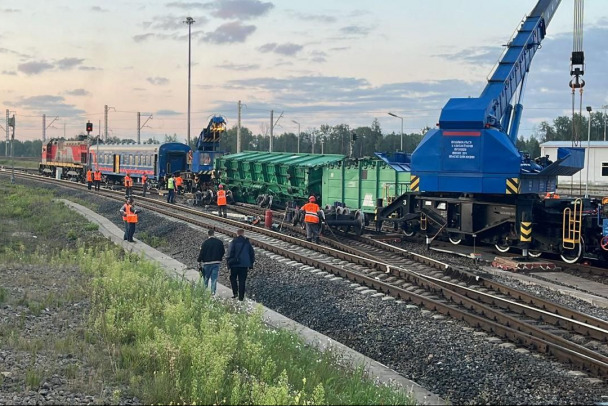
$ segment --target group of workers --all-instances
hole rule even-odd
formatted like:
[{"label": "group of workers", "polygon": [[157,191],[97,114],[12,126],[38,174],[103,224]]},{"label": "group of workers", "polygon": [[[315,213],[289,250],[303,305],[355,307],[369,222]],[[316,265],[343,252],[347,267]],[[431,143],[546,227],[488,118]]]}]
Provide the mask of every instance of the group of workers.
[{"label": "group of workers", "polygon": [[91,169],[88,169],[86,173],[86,180],[87,182],[88,190],[91,190],[93,184],[94,184],[95,190],[98,191],[100,190],[100,186],[102,178],[101,172],[98,168],[94,173]]}]

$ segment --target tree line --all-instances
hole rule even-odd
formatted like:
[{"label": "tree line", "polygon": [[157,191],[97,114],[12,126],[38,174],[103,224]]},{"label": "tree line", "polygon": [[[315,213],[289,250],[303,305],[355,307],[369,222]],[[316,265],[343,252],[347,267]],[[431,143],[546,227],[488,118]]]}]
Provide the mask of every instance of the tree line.
[{"label": "tree line", "polygon": [[[293,132],[286,132],[273,136],[273,152],[340,154],[355,157],[373,156],[374,152],[392,152],[401,150],[401,134],[397,133],[383,134],[379,123],[376,118],[370,126],[350,127],[347,123],[333,126],[325,125],[297,134]],[[569,141],[584,146],[588,136],[593,141],[606,140],[606,116],[601,112],[591,113],[591,125],[589,134],[589,117],[575,113],[573,117],[559,116],[550,123],[546,121],[541,122],[529,138],[519,137],[516,143],[517,149],[529,153],[532,158],[540,156],[540,144],[549,141]],[[268,134],[254,134],[248,127],[241,127],[241,150],[270,151],[270,138]],[[16,139],[13,146],[15,157],[36,157],[41,155],[42,145],[41,140],[27,141],[22,142]],[[236,153],[237,137],[237,129],[235,125],[226,131],[221,137],[219,150],[231,153]],[[427,127],[416,133],[403,133],[403,151],[412,153],[429,128]],[[163,142],[178,142],[178,134],[169,135],[165,134]],[[112,137],[108,142],[118,143],[134,141]],[[0,148],[0,156],[10,156],[10,148]],[[142,143],[147,144],[161,143],[152,137]],[[191,139],[191,147],[195,148],[197,136]],[[78,135],[70,139],[78,139]]]}]

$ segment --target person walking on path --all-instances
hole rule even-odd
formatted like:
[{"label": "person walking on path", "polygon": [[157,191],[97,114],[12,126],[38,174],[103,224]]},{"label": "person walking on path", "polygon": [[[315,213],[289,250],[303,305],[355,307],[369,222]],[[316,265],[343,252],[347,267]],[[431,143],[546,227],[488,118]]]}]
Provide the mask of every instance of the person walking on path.
[{"label": "person walking on path", "polygon": [[214,296],[216,292],[217,283],[221,261],[222,261],[225,253],[225,250],[223,242],[214,236],[214,229],[208,229],[208,237],[202,244],[197,261],[199,262],[199,269],[201,272],[203,279],[205,288],[209,286],[209,281],[211,281],[211,292]]},{"label": "person walking on path", "polygon": [[127,212],[129,204],[129,198],[127,197],[125,202],[121,208],[120,213],[122,217],[124,225],[124,236],[123,238],[125,241],[129,239],[128,238],[129,228],[127,220]]},{"label": "person walking on path", "polygon": [[91,169],[88,169],[86,173],[86,178],[88,189],[89,190],[91,190],[93,182],[93,174]]},{"label": "person walking on path", "polygon": [[253,247],[248,238],[244,237],[244,229],[237,229],[237,236],[231,241],[228,252],[227,262],[230,269],[230,280],[234,298],[238,297],[239,301],[243,301],[245,293],[245,288],[248,270],[252,268],[255,261],[255,256]]},{"label": "person walking on path", "polygon": [[134,242],[133,238],[137,222],[138,222],[138,215],[140,212],[140,210],[135,208],[134,202],[132,197],[129,197],[126,210],[126,219],[128,227],[127,242]]},{"label": "person walking on path", "polygon": [[226,218],[227,216],[227,203],[226,192],[227,191],[223,190],[223,185],[220,184],[218,189],[217,196],[218,216]]},{"label": "person walking on path", "polygon": [[125,176],[124,180],[125,192],[126,196],[131,196],[132,194],[133,181],[129,174],[127,173]]},{"label": "person walking on path", "polygon": [[100,184],[102,179],[102,175],[100,170],[98,168],[94,173],[94,180],[95,190],[98,191],[100,190]]},{"label": "person walking on path", "polygon": [[301,209],[305,214],[304,221],[306,228],[306,241],[312,241],[318,243],[319,239],[320,229],[320,222],[319,213],[320,209],[316,202],[315,196],[309,196],[309,202],[301,207]]},{"label": "person walking on path", "polygon": [[173,177],[173,175],[169,175],[167,182],[168,195],[167,200],[168,203],[174,203],[175,195],[174,197],[175,187],[175,181]]},{"label": "person walking on path", "polygon": [[147,188],[147,176],[144,174],[142,174],[141,180],[143,192],[142,191],[142,196],[144,197],[146,196]]}]

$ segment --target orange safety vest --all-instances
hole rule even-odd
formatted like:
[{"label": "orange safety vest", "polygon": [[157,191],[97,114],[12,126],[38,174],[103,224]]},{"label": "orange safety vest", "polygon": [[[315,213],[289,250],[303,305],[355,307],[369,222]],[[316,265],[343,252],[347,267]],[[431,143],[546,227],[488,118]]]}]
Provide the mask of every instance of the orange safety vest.
[{"label": "orange safety vest", "polygon": [[127,213],[129,209],[129,205],[126,203],[125,203],[122,208],[123,215],[122,217],[123,221],[127,221]]},{"label": "orange safety vest", "polygon": [[305,211],[305,217],[304,221],[307,223],[319,223],[318,211],[320,210],[319,206],[315,203],[310,202],[304,205],[303,205],[301,209]]},{"label": "orange safety vest", "polygon": [[132,208],[132,205],[127,204],[126,210],[125,211],[126,215],[126,219],[127,223],[137,223],[138,221],[138,215],[135,213],[134,212]]},{"label": "orange safety vest", "polygon": [[90,170],[88,170],[86,174],[86,178],[87,182],[92,182],[92,171]]},{"label": "orange safety vest", "polygon": [[223,206],[227,205],[226,195],[226,191],[224,190],[218,190],[217,195],[217,205],[219,206]]},{"label": "orange safety vest", "polygon": [[146,183],[147,179],[146,175],[144,175],[146,174],[142,175],[141,179],[141,183],[144,184]]},{"label": "orange safety vest", "polygon": [[95,171],[94,176],[94,180],[97,181],[101,181],[101,172],[99,171]]},{"label": "orange safety vest", "polygon": [[131,177],[127,175],[124,179],[124,186],[127,187],[131,187],[133,186],[133,182]]},{"label": "orange safety vest", "polygon": [[176,186],[177,187],[181,186],[183,183],[183,178],[182,180],[181,176],[177,176],[179,177],[175,178],[175,182]]}]

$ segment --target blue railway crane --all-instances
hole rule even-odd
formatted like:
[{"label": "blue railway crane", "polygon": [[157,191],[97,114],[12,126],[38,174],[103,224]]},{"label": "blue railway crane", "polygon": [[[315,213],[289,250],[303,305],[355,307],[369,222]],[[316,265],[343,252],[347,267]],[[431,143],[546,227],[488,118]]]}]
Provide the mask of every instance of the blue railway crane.
[{"label": "blue railway crane", "polygon": [[224,153],[220,150],[220,143],[222,134],[226,132],[227,128],[227,121],[223,116],[213,115],[209,121],[208,125],[201,132],[197,140],[196,147],[193,154],[192,165],[192,172],[197,174],[207,180],[209,180],[214,168],[214,162],[216,158],[221,157]]},{"label": "blue railway crane", "polygon": [[451,98],[442,109],[437,129],[429,131],[412,155],[412,190],[424,192],[448,192],[516,195],[522,193],[542,193],[555,191],[558,175],[569,176],[581,170],[585,152],[580,149],[566,148],[559,151],[557,160],[552,163],[545,160],[534,162],[529,156],[518,151],[515,145],[523,107],[521,101],[526,78],[533,58],[545,37],[547,28],[562,0],[540,0],[518,28],[517,32],[507,45],[484,90],[478,98]]}]

